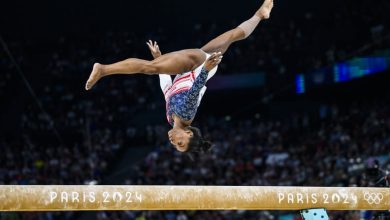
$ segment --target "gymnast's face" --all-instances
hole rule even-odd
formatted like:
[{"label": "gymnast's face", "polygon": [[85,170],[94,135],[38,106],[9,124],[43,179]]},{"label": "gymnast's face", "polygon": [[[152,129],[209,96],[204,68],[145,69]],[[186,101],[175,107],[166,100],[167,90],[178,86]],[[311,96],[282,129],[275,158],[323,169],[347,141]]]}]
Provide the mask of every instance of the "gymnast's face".
[{"label": "gymnast's face", "polygon": [[186,152],[188,150],[188,146],[190,138],[193,136],[193,132],[191,130],[187,129],[179,129],[173,128],[168,132],[168,136],[170,141],[178,151],[182,152]]}]

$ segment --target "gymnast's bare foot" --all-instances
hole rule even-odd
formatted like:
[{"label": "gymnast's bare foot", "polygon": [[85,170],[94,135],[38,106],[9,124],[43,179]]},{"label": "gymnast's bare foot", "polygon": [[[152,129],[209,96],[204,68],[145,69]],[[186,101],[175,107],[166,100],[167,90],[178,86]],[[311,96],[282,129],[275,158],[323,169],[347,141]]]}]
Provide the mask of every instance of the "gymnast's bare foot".
[{"label": "gymnast's bare foot", "polygon": [[274,4],[273,5],[273,0],[265,0],[261,7],[260,8],[256,13],[256,15],[262,19],[262,20],[269,19],[270,15],[272,9]]},{"label": "gymnast's bare foot", "polygon": [[87,90],[90,90],[96,83],[99,79],[103,77],[102,70],[102,65],[98,63],[95,63],[93,67],[93,69],[85,86],[86,91]]}]

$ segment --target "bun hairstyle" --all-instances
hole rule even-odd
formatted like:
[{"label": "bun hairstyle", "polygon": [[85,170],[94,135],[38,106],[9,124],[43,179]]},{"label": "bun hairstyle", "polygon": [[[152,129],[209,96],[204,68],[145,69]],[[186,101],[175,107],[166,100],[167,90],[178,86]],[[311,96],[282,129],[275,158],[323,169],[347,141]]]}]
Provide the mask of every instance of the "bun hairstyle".
[{"label": "bun hairstyle", "polygon": [[190,153],[190,158],[191,156],[192,158],[191,153],[195,153],[204,154],[208,152],[209,152],[212,147],[212,143],[206,140],[204,140],[202,136],[199,128],[189,126],[188,129],[192,131],[193,132],[193,136],[191,137],[189,141],[187,153]]}]

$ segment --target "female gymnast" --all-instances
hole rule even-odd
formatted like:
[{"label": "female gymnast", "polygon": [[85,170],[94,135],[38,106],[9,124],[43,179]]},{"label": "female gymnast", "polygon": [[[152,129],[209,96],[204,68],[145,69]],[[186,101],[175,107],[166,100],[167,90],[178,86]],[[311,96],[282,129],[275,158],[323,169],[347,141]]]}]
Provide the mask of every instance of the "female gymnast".
[{"label": "female gymnast", "polygon": [[[221,62],[222,56],[232,43],[247,38],[254,30],[261,20],[269,19],[273,4],[273,0],[264,0],[263,4],[257,11],[255,15],[235,28],[226,32],[212,40],[200,49],[189,49],[172,52],[162,55],[156,42],[148,41],[148,45],[155,60],[149,61],[135,58],[131,58],[112,64],[106,65],[95,63],[93,69],[85,86],[86,90],[90,90],[98,80],[103,77],[115,74],[132,74],[141,73],[151,75],[159,75],[161,88],[164,94],[166,102],[166,115],[169,123],[173,128],[167,133],[170,141],[179,152],[207,152],[211,147],[211,143],[203,139],[199,129],[191,126],[193,120],[203,95],[206,89],[205,83],[216,73],[218,64]],[[172,83],[171,75],[177,75]]]}]

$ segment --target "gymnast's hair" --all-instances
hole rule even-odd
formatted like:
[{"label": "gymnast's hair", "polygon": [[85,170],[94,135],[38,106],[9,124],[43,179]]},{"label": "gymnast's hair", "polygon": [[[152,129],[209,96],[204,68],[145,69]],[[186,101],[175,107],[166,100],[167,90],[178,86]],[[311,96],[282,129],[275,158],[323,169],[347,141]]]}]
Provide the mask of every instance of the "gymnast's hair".
[{"label": "gymnast's hair", "polygon": [[193,159],[193,157],[192,153],[200,154],[204,154],[208,152],[209,152],[212,147],[212,143],[204,139],[203,138],[199,128],[198,128],[190,126],[187,128],[193,132],[193,136],[191,137],[189,141],[187,153],[188,153],[191,159]]}]

